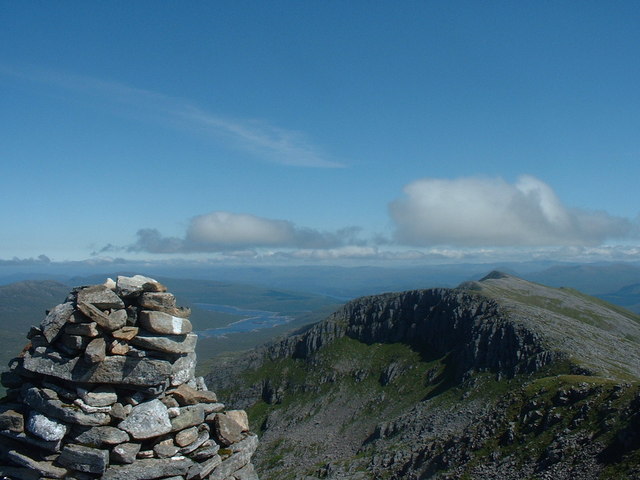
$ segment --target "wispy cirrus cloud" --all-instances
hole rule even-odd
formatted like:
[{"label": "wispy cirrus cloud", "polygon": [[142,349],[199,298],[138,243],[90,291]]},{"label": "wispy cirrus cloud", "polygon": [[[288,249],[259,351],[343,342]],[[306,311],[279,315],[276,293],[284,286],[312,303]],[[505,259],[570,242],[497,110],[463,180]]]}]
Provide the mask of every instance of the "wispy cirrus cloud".
[{"label": "wispy cirrus cloud", "polygon": [[319,168],[342,168],[344,164],[329,157],[302,132],[273,125],[266,121],[232,118],[220,115],[206,110],[188,99],[170,96],[149,90],[133,87],[122,83],[64,72],[30,67],[16,68],[0,64],[0,75],[12,77],[56,87],[77,94],[82,94],[124,107],[126,114],[140,118],[146,113],[156,120],[163,120],[176,128],[187,129],[215,139],[237,149],[245,151],[260,159],[278,164],[298,167]]}]

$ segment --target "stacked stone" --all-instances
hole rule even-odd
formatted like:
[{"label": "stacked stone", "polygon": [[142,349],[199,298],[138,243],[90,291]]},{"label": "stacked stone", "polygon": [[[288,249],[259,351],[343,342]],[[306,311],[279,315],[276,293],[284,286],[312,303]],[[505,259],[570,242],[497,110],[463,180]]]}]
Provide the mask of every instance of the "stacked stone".
[{"label": "stacked stone", "polygon": [[197,338],[188,319],[191,310],[176,306],[175,297],[155,280],[138,275],[108,280],[104,285],[75,288],[65,301],[48,312],[40,327],[32,327],[28,335],[30,341],[20,355],[10,362],[10,371],[2,374],[2,383],[7,389],[7,395],[0,403],[0,477],[15,479],[62,478],[79,480],[101,478],[109,480],[164,479],[258,480],[250,460],[257,445],[257,437],[249,431],[246,413],[240,410],[226,411],[213,392],[207,390],[202,377],[195,378],[196,356],[194,352]]}]

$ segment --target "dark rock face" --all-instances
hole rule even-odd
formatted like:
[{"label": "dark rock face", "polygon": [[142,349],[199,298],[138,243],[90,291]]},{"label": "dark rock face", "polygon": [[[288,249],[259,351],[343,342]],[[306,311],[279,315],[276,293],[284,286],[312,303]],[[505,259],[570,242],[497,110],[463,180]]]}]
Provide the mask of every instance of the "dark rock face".
[{"label": "dark rock face", "polygon": [[134,277],[118,277],[118,281],[74,289],[64,303],[52,309],[39,328],[33,327],[29,333],[30,342],[20,356],[11,361],[9,372],[2,376],[3,385],[8,388],[7,396],[0,404],[0,475],[13,479],[50,478],[151,480],[157,478],[190,479],[227,479],[237,472],[240,479],[257,480],[250,459],[257,445],[257,437],[231,420],[228,430],[216,430],[218,413],[224,410],[214,392],[208,391],[203,379],[195,377],[195,355],[196,335],[192,333],[188,310],[177,307],[173,296],[155,280],[138,275]]},{"label": "dark rock face", "polygon": [[546,350],[537,334],[509,320],[494,301],[450,288],[412,291],[362,298],[349,303],[341,310],[303,334],[292,337],[269,348],[268,357],[279,358],[290,356],[294,358],[306,358],[323,346],[338,338],[346,336],[368,344],[379,343],[403,343],[411,346],[429,358],[438,358],[448,353],[454,356],[458,366],[460,375],[469,370],[491,370],[510,377],[518,373],[536,371],[556,358],[557,354]]}]

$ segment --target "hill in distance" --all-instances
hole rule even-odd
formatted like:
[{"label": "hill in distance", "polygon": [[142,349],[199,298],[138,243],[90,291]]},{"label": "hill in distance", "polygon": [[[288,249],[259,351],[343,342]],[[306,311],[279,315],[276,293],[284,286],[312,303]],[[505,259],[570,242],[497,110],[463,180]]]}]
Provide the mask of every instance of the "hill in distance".
[{"label": "hill in distance", "polygon": [[253,427],[260,427],[261,443],[254,460],[262,479],[479,479],[601,479],[640,478],[640,316],[573,290],[547,287],[494,271],[478,282],[467,282],[454,289],[443,288],[384,294],[356,299],[321,322],[224,365],[218,365],[206,379],[231,406],[249,409]]}]

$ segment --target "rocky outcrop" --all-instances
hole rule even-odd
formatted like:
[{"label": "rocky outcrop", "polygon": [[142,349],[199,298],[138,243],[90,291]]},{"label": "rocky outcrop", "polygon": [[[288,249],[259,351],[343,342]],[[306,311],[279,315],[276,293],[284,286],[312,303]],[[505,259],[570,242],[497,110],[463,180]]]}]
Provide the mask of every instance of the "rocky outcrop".
[{"label": "rocky outcrop", "polygon": [[7,395],[0,403],[0,475],[13,479],[50,478],[127,480],[167,479],[256,480],[251,457],[257,446],[257,437],[250,431],[244,411],[226,411],[213,392],[207,389],[204,379],[195,377],[197,338],[188,319],[190,310],[176,306],[176,298],[155,280],[137,275],[108,281],[104,284],[73,289],[66,301],[49,311],[39,327],[33,327],[28,334],[29,342],[19,356],[10,362],[10,371],[2,374],[2,383],[7,389]]},{"label": "rocky outcrop", "polygon": [[269,347],[265,355],[270,358],[307,358],[323,346],[339,338],[346,336],[367,344],[380,343],[403,343],[411,346],[428,358],[439,358],[448,354],[456,364],[459,376],[470,370],[490,370],[506,376],[535,371],[562,355],[545,348],[541,336],[510,318],[496,302],[482,296],[456,289],[429,289],[365,297],[350,302],[326,320],[314,326],[304,333],[290,337]]}]

